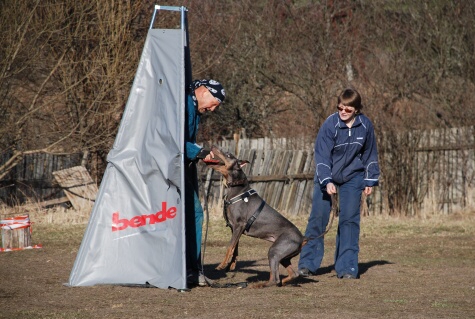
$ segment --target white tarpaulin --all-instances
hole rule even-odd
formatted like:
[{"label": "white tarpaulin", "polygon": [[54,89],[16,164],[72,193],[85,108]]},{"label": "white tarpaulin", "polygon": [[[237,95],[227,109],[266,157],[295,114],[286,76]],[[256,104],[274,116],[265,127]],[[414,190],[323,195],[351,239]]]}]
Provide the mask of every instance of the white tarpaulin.
[{"label": "white tarpaulin", "polygon": [[183,178],[185,78],[185,59],[186,31],[182,29],[151,29],[148,33],[135,78],[114,145],[108,156],[108,163],[85,234],[69,279],[69,286],[87,286],[99,284],[149,284],[162,288],[186,288],[185,236],[184,221]]}]

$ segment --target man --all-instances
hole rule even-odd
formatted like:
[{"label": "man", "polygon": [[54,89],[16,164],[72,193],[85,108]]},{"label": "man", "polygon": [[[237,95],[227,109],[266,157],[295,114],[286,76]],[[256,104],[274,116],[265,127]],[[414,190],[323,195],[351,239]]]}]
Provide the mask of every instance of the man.
[{"label": "man", "polygon": [[186,248],[187,280],[189,285],[207,286],[207,279],[202,272],[201,257],[202,226],[203,224],[203,210],[199,200],[197,171],[196,162],[200,159],[205,160],[209,160],[214,157],[213,153],[196,144],[196,138],[201,117],[206,112],[214,112],[225,99],[225,91],[221,84],[217,81],[211,80],[194,80],[187,93],[187,100],[185,122],[185,155],[186,159],[185,172],[185,206]]}]

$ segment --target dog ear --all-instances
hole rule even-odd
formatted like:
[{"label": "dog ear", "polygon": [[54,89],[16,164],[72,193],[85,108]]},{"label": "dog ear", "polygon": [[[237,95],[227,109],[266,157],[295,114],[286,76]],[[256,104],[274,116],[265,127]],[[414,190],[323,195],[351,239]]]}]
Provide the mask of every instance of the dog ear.
[{"label": "dog ear", "polygon": [[249,161],[245,160],[238,160],[238,163],[241,169],[243,167],[247,164],[250,163]]}]

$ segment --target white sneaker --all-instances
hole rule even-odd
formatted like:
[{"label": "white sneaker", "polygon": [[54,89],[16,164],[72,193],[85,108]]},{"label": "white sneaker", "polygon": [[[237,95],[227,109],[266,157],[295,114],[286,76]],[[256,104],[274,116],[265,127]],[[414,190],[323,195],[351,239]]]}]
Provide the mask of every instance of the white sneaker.
[{"label": "white sneaker", "polygon": [[198,279],[198,286],[203,287],[211,285],[213,282],[202,273],[200,273]]},{"label": "white sneaker", "polygon": [[201,271],[192,271],[188,273],[187,280],[187,284],[191,286],[197,286],[204,287],[208,286],[212,284],[212,280],[211,280],[204,275]]}]

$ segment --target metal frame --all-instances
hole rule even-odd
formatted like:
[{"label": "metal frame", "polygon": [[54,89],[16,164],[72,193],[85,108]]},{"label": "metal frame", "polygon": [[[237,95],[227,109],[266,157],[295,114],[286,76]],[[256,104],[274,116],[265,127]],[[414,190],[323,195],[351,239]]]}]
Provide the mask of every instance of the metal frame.
[{"label": "metal frame", "polygon": [[181,12],[181,28],[183,31],[186,27],[185,14],[185,12],[189,10],[186,7],[182,6],[165,6],[155,5],[154,11],[152,17],[149,29],[152,29],[154,24],[157,12],[160,10]]}]

